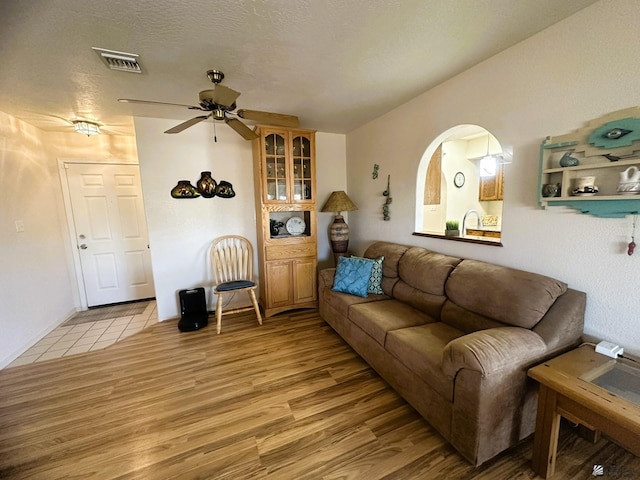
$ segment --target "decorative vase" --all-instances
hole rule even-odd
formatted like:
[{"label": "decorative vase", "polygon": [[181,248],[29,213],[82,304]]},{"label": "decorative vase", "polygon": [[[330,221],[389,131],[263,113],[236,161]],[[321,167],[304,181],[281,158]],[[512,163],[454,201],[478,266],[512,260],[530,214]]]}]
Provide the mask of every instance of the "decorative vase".
[{"label": "decorative vase", "polygon": [[570,156],[571,152],[565,152],[561,158],[559,162],[559,163],[561,167],[570,167],[579,165],[579,161],[577,158],[573,157]]},{"label": "decorative vase", "polygon": [[542,190],[541,192],[543,197],[554,197],[559,196],[561,186],[560,182],[556,184],[546,184],[542,186]]},{"label": "decorative vase", "polygon": [[270,222],[270,233],[272,237],[276,236],[280,234],[280,230],[284,225],[284,223],[271,219]]},{"label": "decorative vase", "polygon": [[231,198],[235,196],[235,192],[231,183],[223,180],[217,185],[215,194],[222,198]]},{"label": "decorative vase", "polygon": [[455,229],[457,230],[445,230],[445,236],[459,236],[459,230]]},{"label": "decorative vase", "polygon": [[180,180],[176,186],[171,190],[171,196],[174,198],[195,198],[201,196],[197,188],[192,185],[189,180]]},{"label": "decorative vase", "polygon": [[208,198],[215,197],[216,193],[217,182],[211,177],[211,171],[205,171],[201,173],[201,178],[198,180],[197,185],[198,190],[203,197]]},{"label": "decorative vase", "polygon": [[348,249],[349,237],[349,228],[341,214],[337,214],[333,222],[330,227],[329,236],[333,253],[346,253]]}]

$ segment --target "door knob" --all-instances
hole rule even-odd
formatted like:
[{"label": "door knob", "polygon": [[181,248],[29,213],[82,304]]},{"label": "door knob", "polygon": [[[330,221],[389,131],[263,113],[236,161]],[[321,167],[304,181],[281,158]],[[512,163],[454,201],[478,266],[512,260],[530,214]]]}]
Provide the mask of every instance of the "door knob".
[{"label": "door knob", "polygon": [[79,248],[84,250],[88,248],[86,244],[81,244],[79,247]]}]

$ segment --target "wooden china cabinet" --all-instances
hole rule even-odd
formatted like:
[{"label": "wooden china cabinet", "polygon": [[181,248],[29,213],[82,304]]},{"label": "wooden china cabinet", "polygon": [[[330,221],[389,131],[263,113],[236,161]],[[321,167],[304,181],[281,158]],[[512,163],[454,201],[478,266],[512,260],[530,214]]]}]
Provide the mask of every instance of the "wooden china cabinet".
[{"label": "wooden china cabinet", "polygon": [[259,302],[267,317],[288,310],[302,308],[317,308],[317,246],[315,160],[315,131],[258,125],[254,131],[260,136],[253,142],[254,171],[259,275]]}]

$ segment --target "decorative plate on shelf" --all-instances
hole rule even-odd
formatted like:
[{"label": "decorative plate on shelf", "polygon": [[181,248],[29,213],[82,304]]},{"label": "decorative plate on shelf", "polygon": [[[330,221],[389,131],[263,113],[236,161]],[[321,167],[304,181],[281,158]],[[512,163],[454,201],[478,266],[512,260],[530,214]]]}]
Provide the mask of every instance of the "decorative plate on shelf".
[{"label": "decorative plate on shelf", "polygon": [[303,219],[299,217],[292,217],[287,220],[285,227],[288,233],[294,236],[303,234],[305,231],[306,225]]}]

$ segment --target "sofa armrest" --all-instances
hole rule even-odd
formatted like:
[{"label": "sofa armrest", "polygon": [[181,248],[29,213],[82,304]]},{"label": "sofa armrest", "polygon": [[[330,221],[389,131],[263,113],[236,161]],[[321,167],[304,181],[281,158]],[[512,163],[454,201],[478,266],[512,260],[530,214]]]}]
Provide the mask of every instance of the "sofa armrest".
[{"label": "sofa armrest", "polygon": [[543,339],[536,333],[528,329],[516,327],[498,327],[471,333],[455,339],[448,343],[443,350],[443,360],[442,367],[444,374],[454,378],[460,369],[474,370],[486,376],[507,370],[514,370],[520,367],[529,366],[538,359],[542,360],[547,350],[547,346]]},{"label": "sofa armrest", "polygon": [[559,297],[540,321],[532,330],[539,335],[544,340],[548,347],[550,354],[554,355],[564,351],[571,347],[575,346],[581,342],[583,332],[586,303],[586,294],[569,288],[564,294]]},{"label": "sofa armrest", "polygon": [[319,290],[330,289],[333,287],[333,283],[336,270],[335,268],[327,268],[319,271],[318,277],[318,286]]}]

